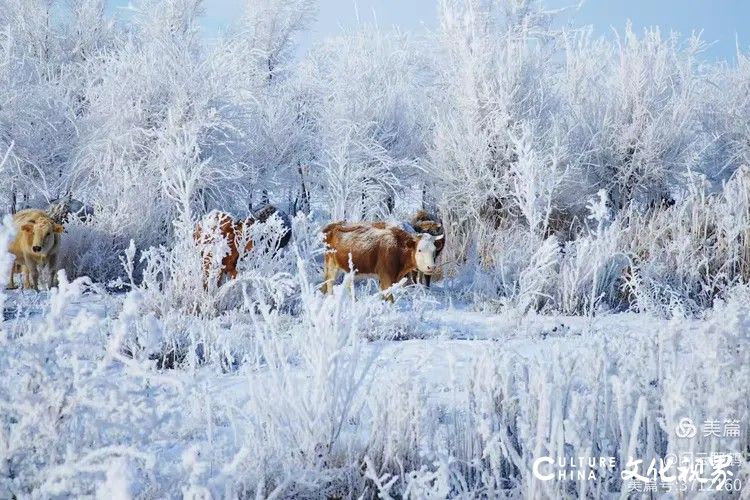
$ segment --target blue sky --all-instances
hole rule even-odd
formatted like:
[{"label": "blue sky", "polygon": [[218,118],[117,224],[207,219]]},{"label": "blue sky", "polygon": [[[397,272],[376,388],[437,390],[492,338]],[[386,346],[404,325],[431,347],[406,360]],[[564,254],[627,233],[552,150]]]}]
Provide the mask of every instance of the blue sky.
[{"label": "blue sky", "polygon": [[[643,27],[657,25],[666,30],[672,29],[686,36],[692,32],[703,30],[703,40],[714,43],[706,52],[706,58],[734,60],[736,39],[744,50],[750,47],[750,0],[588,0],[577,10],[572,10],[567,16],[577,24],[592,24],[597,34],[611,36],[613,28],[622,33],[627,19],[631,20],[636,30],[640,31]],[[382,28],[398,26],[404,30],[434,29],[437,24],[437,0],[320,0],[318,18],[304,41],[304,49],[329,35],[338,33],[343,29],[355,28],[358,22],[371,24],[376,20]],[[203,24],[209,37],[228,27],[241,11],[246,0],[204,0],[206,14]],[[578,4],[576,0],[546,0],[546,5],[554,8]],[[128,0],[108,0],[111,11],[116,12],[116,6],[127,5]]]}]

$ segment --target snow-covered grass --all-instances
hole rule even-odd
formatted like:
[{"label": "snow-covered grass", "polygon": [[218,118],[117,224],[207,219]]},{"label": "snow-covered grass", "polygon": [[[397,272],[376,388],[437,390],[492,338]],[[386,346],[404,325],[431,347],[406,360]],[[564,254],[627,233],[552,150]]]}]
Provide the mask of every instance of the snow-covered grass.
[{"label": "snow-covered grass", "polygon": [[[646,314],[624,313],[583,317],[525,314],[510,308],[496,315],[452,303],[446,289],[400,291],[395,306],[383,302],[378,295],[342,284],[331,297],[321,295],[300,269],[298,285],[299,309],[293,313],[268,305],[258,293],[254,308],[211,316],[155,314],[141,290],[113,295],[85,279],[61,280],[59,289],[47,293],[7,292],[0,355],[2,423],[0,436],[2,496],[129,495],[143,497],[217,496],[298,497],[364,496],[432,498],[461,495],[493,497],[556,498],[582,495],[597,498],[622,490],[621,471],[629,455],[648,460],[680,451],[746,452],[750,417],[750,290],[740,286],[701,319],[662,319]],[[593,481],[539,481],[531,475],[532,460],[540,456],[589,456],[615,456],[618,469]],[[741,437],[679,439],[673,430],[683,416],[696,420],[735,418],[743,424]],[[179,338],[181,354],[164,363],[163,348]],[[738,476],[747,482],[750,469],[744,461]]]}]

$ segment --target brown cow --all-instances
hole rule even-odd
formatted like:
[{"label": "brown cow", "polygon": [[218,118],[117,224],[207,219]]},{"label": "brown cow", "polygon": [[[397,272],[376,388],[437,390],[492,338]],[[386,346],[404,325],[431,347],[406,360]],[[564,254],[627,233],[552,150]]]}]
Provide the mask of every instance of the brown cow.
[{"label": "brown cow", "polygon": [[45,211],[34,209],[27,209],[18,212],[12,217],[19,231],[11,244],[9,250],[16,258],[9,282],[9,288],[15,288],[14,273],[20,270],[24,275],[24,287],[38,290],[38,281],[40,269],[46,265],[50,268],[51,276],[50,288],[57,285],[57,258],[60,245],[60,234],[64,230],[63,226],[54,222]]},{"label": "brown cow", "polygon": [[[334,281],[339,272],[348,272],[350,268],[350,260],[354,271],[361,275],[374,275],[378,277],[381,290],[386,290],[406,276],[410,272],[417,268],[425,274],[430,274],[435,270],[434,257],[436,249],[435,242],[440,240],[443,236],[435,237],[429,234],[413,235],[400,228],[380,222],[347,224],[338,222],[327,226],[322,230],[327,250],[325,256],[325,282],[322,288],[323,292],[331,293]],[[394,300],[389,294],[386,299]]]},{"label": "brown cow", "polygon": [[[422,234],[424,233],[442,237],[436,241],[436,248],[435,259],[437,259],[443,250],[445,245],[444,230],[442,224],[436,216],[430,215],[426,210],[419,210],[412,219],[410,223],[415,232]],[[431,275],[422,273],[418,270],[411,273],[412,281],[416,283],[424,283],[426,287],[430,288],[431,279]]]},{"label": "brown cow", "polygon": [[240,257],[250,251],[254,245],[250,237],[250,227],[257,222],[264,223],[272,216],[276,214],[281,218],[284,230],[274,251],[284,247],[289,243],[291,236],[291,226],[288,216],[283,212],[269,204],[244,219],[236,221],[231,215],[224,212],[214,211],[208,214],[198,225],[194,233],[194,239],[201,248],[203,257],[204,287],[208,289],[208,281],[213,263],[213,251],[223,255],[217,281],[218,287],[226,274],[231,280],[237,277],[237,267]]}]

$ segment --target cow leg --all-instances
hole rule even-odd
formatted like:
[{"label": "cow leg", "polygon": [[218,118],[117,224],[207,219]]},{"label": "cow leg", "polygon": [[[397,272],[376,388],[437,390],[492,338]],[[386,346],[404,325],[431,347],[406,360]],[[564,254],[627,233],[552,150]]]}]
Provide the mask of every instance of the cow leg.
[{"label": "cow leg", "polygon": [[338,274],[335,263],[331,262],[330,263],[327,258],[325,265],[324,276],[324,282],[322,288],[323,294],[332,294],[335,280]]},{"label": "cow leg", "polygon": [[237,251],[230,248],[230,254],[222,260],[222,266],[219,279],[221,280],[221,275],[226,275],[232,280],[236,279],[238,275],[237,266],[239,258],[237,254],[231,252],[235,252]]},{"label": "cow leg", "polygon": [[[380,280],[380,289],[384,292],[390,288],[393,284],[393,280],[388,276],[381,276],[379,282]],[[384,299],[392,303],[394,302],[393,294],[389,292],[384,294]]]},{"label": "cow leg", "polygon": [[53,254],[48,257],[48,266],[50,273],[50,281],[49,288],[51,289],[58,286],[57,275],[57,254]]},{"label": "cow leg", "polygon": [[431,280],[431,275],[424,275],[424,283],[427,288],[431,287],[430,286]]},{"label": "cow leg", "polygon": [[23,276],[23,288],[26,289],[30,289],[31,287],[30,269],[28,265],[24,264],[21,268]]},{"label": "cow leg", "polygon": [[31,269],[30,270],[30,275],[33,289],[36,291],[39,291],[39,279],[40,271],[39,266],[35,263]]},{"label": "cow leg", "polygon": [[27,289],[33,288],[33,289],[38,291],[38,277],[39,273],[38,268],[36,262],[30,259],[26,259],[24,267],[24,287]]},{"label": "cow leg", "polygon": [[333,285],[338,273],[337,265],[335,261],[335,257],[331,254],[327,253],[324,258],[324,281],[321,287],[321,292],[325,294],[331,294],[333,291]]},{"label": "cow leg", "polygon": [[14,289],[16,288],[15,279],[15,275],[17,271],[21,272],[21,265],[16,262],[15,261],[11,267],[10,275],[9,278],[8,289]]},{"label": "cow leg", "polygon": [[[232,279],[236,278],[237,274],[236,269],[222,262],[217,272],[216,283],[216,287],[217,289],[221,286],[225,276],[227,276]],[[205,281],[206,283],[206,289],[207,287],[208,279],[212,265],[209,262],[209,266],[207,268]]]},{"label": "cow leg", "polygon": [[211,265],[211,260],[209,255],[204,255],[203,260],[202,270],[203,274],[203,287],[206,292],[208,290]]}]

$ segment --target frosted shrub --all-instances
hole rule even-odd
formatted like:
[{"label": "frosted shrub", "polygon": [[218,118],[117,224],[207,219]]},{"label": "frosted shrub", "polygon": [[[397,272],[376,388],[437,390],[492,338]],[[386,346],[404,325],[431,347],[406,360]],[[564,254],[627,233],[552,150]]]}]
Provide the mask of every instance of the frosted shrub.
[{"label": "frosted shrub", "polygon": [[606,194],[602,192],[599,199],[591,204],[592,221],[581,229],[581,234],[576,240],[566,241],[555,235],[543,239],[525,229],[503,229],[490,236],[480,232],[472,238],[486,246],[484,257],[470,255],[465,267],[473,269],[474,277],[470,280],[467,272],[461,273],[451,283],[460,290],[468,286],[480,295],[474,301],[480,302],[489,298],[512,307],[519,312],[531,310],[556,310],[571,314],[592,313],[602,304],[617,308],[628,307],[629,303],[625,292],[621,290],[630,258],[627,250],[623,248],[623,230],[621,220],[609,221]]},{"label": "frosted shrub", "polygon": [[[451,292],[455,297],[465,297],[478,304],[491,302],[496,305],[511,303],[519,297],[519,279],[522,272],[533,273],[535,268],[531,264],[536,250],[537,236],[531,235],[525,228],[512,228],[502,231],[494,231],[480,226],[479,232],[475,235],[470,232],[461,234],[464,228],[456,228],[456,225],[447,223],[446,240],[452,242],[461,239],[468,249],[465,262],[451,262],[446,264]],[[440,256],[444,263],[447,257]],[[529,245],[532,240],[535,244]]]},{"label": "frosted shrub", "polygon": [[101,494],[110,495],[117,491],[127,491],[134,495],[165,495],[179,487],[173,481],[177,464],[160,467],[149,444],[177,433],[196,439],[204,422],[195,408],[182,404],[198,400],[198,389],[156,372],[152,362],[123,355],[123,338],[135,327],[142,313],[134,296],[126,298],[121,311],[109,319],[92,310],[76,308],[83,298],[102,302],[102,308],[117,310],[116,305],[83,278],[70,282],[61,274],[59,288],[52,291],[43,321],[4,322],[3,329],[14,328],[14,336],[3,341],[3,351],[9,354],[0,363],[3,376],[12,378],[14,383],[3,386],[0,396],[3,417],[0,427],[3,467],[0,471],[0,485],[4,496],[75,496]]},{"label": "frosted shrub", "polygon": [[746,196],[747,174],[745,168],[739,168],[718,192],[710,192],[704,176],[690,177],[691,188],[686,194],[685,200],[678,205],[667,209],[661,208],[645,214],[628,214],[628,226],[623,228],[623,248],[632,256],[634,265],[627,286],[634,308],[668,315],[678,303],[684,312],[694,314],[712,304],[716,297],[721,297],[725,289],[746,280],[747,256],[747,236],[742,228],[747,226]]},{"label": "frosted shrub", "polygon": [[259,297],[276,307],[282,306],[285,300],[297,286],[291,273],[299,267],[295,265],[294,258],[297,247],[295,242],[285,249],[279,249],[280,242],[285,232],[294,229],[287,227],[279,214],[275,214],[263,224],[257,223],[252,225],[240,239],[250,238],[253,242],[253,249],[246,255],[242,255],[238,268],[240,275],[231,285],[242,288],[246,303],[249,296],[255,300]]},{"label": "frosted shrub", "polygon": [[351,427],[359,421],[361,409],[369,386],[372,382],[370,367],[378,351],[364,348],[362,316],[352,312],[353,299],[346,284],[335,287],[333,295],[322,296],[309,283],[301,282],[302,322],[283,334],[281,319],[276,311],[261,305],[254,324],[258,345],[258,357],[253,369],[247,370],[247,383],[252,396],[242,411],[242,424],[246,431],[241,451],[232,463],[231,473],[250,478],[249,485],[256,495],[282,496],[330,491],[348,491],[356,474],[352,466],[355,451],[347,443]]},{"label": "frosted shrub", "polygon": [[[132,355],[142,355],[160,360],[160,366],[173,366],[184,362],[192,366],[214,359],[226,367],[242,360],[247,350],[248,334],[242,334],[239,325],[226,334],[219,333],[223,319],[217,315],[240,304],[246,304],[240,311],[252,311],[261,302],[281,307],[294,289],[294,282],[285,270],[290,258],[287,254],[274,251],[282,234],[286,229],[280,217],[274,215],[267,223],[250,225],[245,234],[239,235],[240,249],[247,237],[255,243],[253,249],[245,255],[242,251],[238,279],[225,281],[218,289],[213,279],[217,274],[225,248],[215,245],[211,246],[214,273],[209,273],[209,287],[204,289],[204,260],[198,247],[192,237],[178,242],[172,250],[161,247],[149,249],[141,254],[143,265],[141,283],[130,282],[128,299],[135,300],[135,307],[142,311],[129,330],[126,346]],[[123,258],[126,274],[133,276],[135,249],[133,243]],[[249,319],[230,313],[229,317],[238,319],[247,326]]]},{"label": "frosted shrub", "polygon": [[65,231],[61,237],[61,245],[59,259],[59,264],[72,278],[86,276],[97,282],[106,282],[122,274],[123,269],[119,262],[112,257],[120,254],[129,247],[123,235],[113,234],[100,226],[90,221],[82,221],[74,217],[69,217],[65,222]]},{"label": "frosted shrub", "polygon": [[[66,458],[66,453],[73,453],[88,437],[74,416],[87,413],[86,400],[82,393],[89,390],[75,383],[96,367],[96,356],[94,346],[102,347],[102,324],[98,319],[83,311],[75,317],[68,316],[65,309],[78,299],[88,287],[88,281],[82,278],[70,283],[62,273],[58,289],[52,291],[44,322],[7,321],[3,325],[3,351],[9,355],[3,357],[0,370],[7,381],[13,379],[16,383],[4,385],[0,397],[3,417],[0,438],[4,460],[0,482],[3,495],[20,496],[29,494],[31,487],[38,487],[49,478],[50,465],[62,463]],[[24,374],[20,377],[13,375],[20,366],[24,366]],[[74,433],[78,437],[73,441],[67,441]],[[93,411],[92,418],[102,418]]]},{"label": "frosted shrub", "polygon": [[750,190],[750,166],[744,165],[733,173],[732,177],[724,184],[719,201],[713,206],[716,216],[716,244],[721,266],[720,272],[725,273],[727,281],[741,280],[745,282],[750,278],[750,235],[748,227],[750,223],[750,198],[748,194]]},{"label": "frosted shrub", "polygon": [[518,297],[518,304],[519,312],[525,313],[530,310],[537,310],[552,300],[556,282],[558,278],[557,274],[560,252],[560,244],[556,237],[552,236],[545,240],[535,253],[527,266],[521,272],[518,279],[519,286]]},{"label": "frosted shrub", "polygon": [[617,222],[604,229],[588,236],[583,236],[574,241],[565,244],[560,265],[559,302],[560,310],[567,313],[593,313],[600,305],[607,304],[616,308],[628,305],[620,288],[623,284],[624,274],[629,263],[629,257],[620,251],[621,230]]}]

